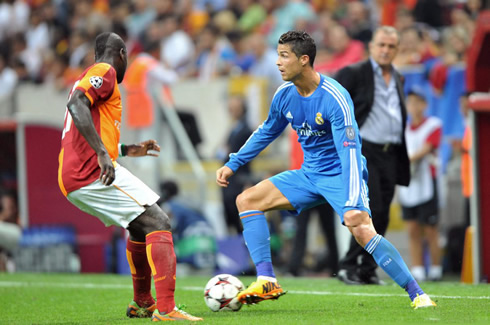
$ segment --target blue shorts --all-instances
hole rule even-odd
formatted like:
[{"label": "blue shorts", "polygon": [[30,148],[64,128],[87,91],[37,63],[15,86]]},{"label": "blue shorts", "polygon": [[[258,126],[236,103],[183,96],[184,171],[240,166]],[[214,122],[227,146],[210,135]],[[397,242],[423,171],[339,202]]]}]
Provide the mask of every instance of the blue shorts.
[{"label": "blue shorts", "polygon": [[367,172],[363,173],[361,192],[356,206],[345,207],[346,200],[345,189],[343,183],[341,174],[329,176],[319,173],[306,172],[302,169],[285,171],[270,178],[269,179],[288,200],[295,209],[292,213],[297,215],[302,211],[324,203],[328,202],[341,218],[342,224],[344,220],[343,216],[346,211],[356,209],[368,212],[371,215],[369,204],[367,182]]}]

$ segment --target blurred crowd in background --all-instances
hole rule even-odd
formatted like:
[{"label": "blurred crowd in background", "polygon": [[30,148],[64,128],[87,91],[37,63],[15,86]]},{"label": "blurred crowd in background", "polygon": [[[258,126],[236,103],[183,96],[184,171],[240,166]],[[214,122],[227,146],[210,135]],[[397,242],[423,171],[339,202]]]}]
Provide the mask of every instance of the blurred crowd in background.
[{"label": "blurred crowd in background", "polygon": [[445,66],[464,61],[466,51],[471,41],[476,19],[481,6],[480,0],[280,0],[45,0],[3,0],[0,4],[0,88],[3,96],[14,88],[18,82],[53,83],[60,89],[70,87],[79,74],[94,61],[92,42],[97,34],[104,31],[115,31],[127,42],[129,54],[133,58],[155,40],[161,43],[161,62],[178,73],[180,78],[196,78],[207,80],[220,76],[239,74],[270,74],[272,82],[281,83],[280,76],[275,69],[275,50],[278,38],[285,31],[293,29],[305,30],[315,38],[318,50],[315,66],[320,73],[331,74],[344,66],[366,58],[366,48],[374,28],[379,25],[394,25],[401,33],[400,52],[395,62],[398,67],[409,64],[423,64],[437,58],[439,64],[431,66],[428,72],[436,88],[441,86]]}]

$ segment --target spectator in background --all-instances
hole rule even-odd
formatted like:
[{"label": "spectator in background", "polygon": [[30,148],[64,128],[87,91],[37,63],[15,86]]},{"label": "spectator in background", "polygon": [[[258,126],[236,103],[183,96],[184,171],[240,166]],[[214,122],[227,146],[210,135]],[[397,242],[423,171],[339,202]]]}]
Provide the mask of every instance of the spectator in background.
[{"label": "spectator in background", "polygon": [[126,30],[126,35],[127,33],[127,29],[126,22],[130,14],[131,6],[130,8],[130,3],[129,3],[125,1],[119,1],[121,2],[116,3],[111,6],[110,16],[109,17],[113,24],[124,24],[124,26]]},{"label": "spectator in background", "polygon": [[399,8],[396,13],[396,20],[394,26],[398,31],[403,31],[406,29],[414,27],[415,23],[415,20],[412,11],[409,10],[405,8]]},{"label": "spectator in background", "polygon": [[154,107],[151,93],[152,87],[159,86],[163,86],[167,95],[167,100],[171,100],[170,91],[167,86],[179,80],[176,72],[165,67],[159,60],[161,53],[161,48],[158,41],[153,41],[145,45],[144,52],[138,54],[127,70],[124,82],[127,94],[127,123],[130,128],[142,129],[142,134],[138,142],[144,138],[159,139],[158,133],[159,125],[154,121],[158,121],[162,118],[159,110]]},{"label": "spectator in background", "polygon": [[467,1],[464,7],[466,11],[470,16],[473,21],[477,21],[476,20],[478,17],[479,13],[482,8],[482,0],[467,0]]},{"label": "spectator in background", "polygon": [[367,49],[368,44],[372,37],[372,28],[367,9],[366,4],[361,1],[351,1],[347,3],[347,11],[345,19],[345,26],[348,32],[352,39],[360,41],[364,44]]},{"label": "spectator in background", "polygon": [[450,21],[452,27],[458,26],[464,29],[466,33],[469,40],[472,40],[475,28],[475,21],[471,17],[467,10],[465,10],[464,6],[454,6],[450,12]]},{"label": "spectator in background", "polygon": [[71,32],[69,43],[69,49],[68,49],[70,57],[69,60],[69,67],[79,72],[83,71],[83,61],[88,53],[93,53],[91,44],[89,44],[89,36],[85,30],[86,29],[79,29]]},{"label": "spectator in background", "polygon": [[425,117],[427,105],[426,97],[421,88],[415,87],[408,93],[406,102],[410,123],[405,132],[408,153],[411,165],[411,179],[409,187],[399,187],[399,199],[402,209],[402,215],[408,230],[411,261],[411,273],[417,281],[426,281],[426,275],[424,261],[424,247],[427,242],[430,253],[431,262],[427,276],[429,280],[435,281],[442,279],[441,253],[438,228],[439,216],[439,210],[437,184],[438,148],[440,143],[442,131],[442,121],[436,117]]},{"label": "spectator in background", "polygon": [[440,28],[444,25],[444,21],[443,17],[444,9],[441,1],[427,0],[418,0],[415,5],[413,9],[413,14],[416,22],[425,23],[432,27],[436,28]]},{"label": "spectator in background", "polygon": [[128,33],[130,39],[136,39],[140,38],[151,22],[155,20],[156,16],[156,13],[150,5],[148,0],[131,0],[131,7],[129,16],[127,16],[125,21]]},{"label": "spectator in background", "polygon": [[212,272],[216,265],[216,235],[213,228],[207,220],[202,211],[202,207],[198,207],[190,202],[188,197],[180,196],[179,186],[173,181],[168,180],[159,184],[161,195],[157,203],[169,217],[171,222],[172,233],[177,259],[177,263],[187,263],[198,269],[206,269]]},{"label": "spectator in background", "polygon": [[[252,133],[252,131],[247,122],[246,114],[247,110],[245,98],[239,95],[232,95],[228,100],[227,106],[229,114],[231,118],[231,127],[224,147],[220,149],[217,155],[225,164],[229,159],[229,154],[238,151],[248,139]],[[235,232],[239,235],[242,231],[242,227],[241,222],[238,216],[238,210],[236,206],[236,197],[243,191],[247,184],[251,184],[251,173],[249,164],[245,164],[236,174],[234,178],[234,182],[227,187],[222,189],[222,197],[224,214],[229,233]]]},{"label": "spectator in background", "polygon": [[210,18],[210,14],[205,10],[196,6],[195,5],[193,0],[181,0],[176,3],[175,9],[175,13],[182,17],[182,23],[181,28],[186,32],[193,38],[198,34],[201,29],[209,23]]},{"label": "spectator in background", "polygon": [[356,40],[352,40],[348,34],[346,28],[340,25],[336,25],[328,31],[329,54],[328,59],[322,62],[318,62],[316,65],[316,70],[321,73],[328,75],[331,75],[340,69],[348,65],[361,61],[364,57],[364,46],[362,42]]},{"label": "spectator in background", "polygon": [[256,29],[266,20],[267,16],[267,12],[263,5],[259,1],[249,0],[238,1],[238,5],[242,13],[238,20],[237,24],[239,29],[246,33],[251,33]]},{"label": "spectator in background", "polygon": [[25,65],[23,61],[18,57],[15,57],[11,59],[12,64],[11,62],[12,67],[16,73],[17,74],[19,83],[29,80],[29,74]]},{"label": "spectator in background", "polygon": [[443,94],[445,87],[450,67],[464,62],[466,59],[466,55],[467,49],[471,42],[465,29],[460,26],[453,26],[444,30],[443,35],[443,43],[442,47],[441,60],[432,66],[432,68],[429,74],[429,79],[435,93],[439,95]]},{"label": "spectator in background", "polygon": [[30,8],[27,1],[19,0],[7,0],[0,3],[0,42],[18,33],[24,33],[27,29],[29,21]]},{"label": "spectator in background", "polygon": [[94,37],[98,32],[107,31],[111,25],[111,21],[105,17],[105,14],[96,6],[96,2],[91,0],[78,0],[73,2],[74,9],[73,16],[69,19],[69,23],[71,30],[84,30],[90,37]]},{"label": "spectator in background", "polygon": [[195,6],[201,9],[205,9],[212,13],[212,14],[223,10],[226,9],[228,0],[195,0]]},{"label": "spectator in background", "polygon": [[18,82],[18,78],[17,74],[15,70],[8,66],[4,56],[0,54],[0,116],[6,116],[13,115],[14,111],[14,100],[13,96]]},{"label": "spectator in background", "polygon": [[161,40],[161,61],[171,69],[175,71],[182,76],[187,75],[190,69],[189,65],[192,64],[192,60],[195,54],[195,46],[190,36],[181,29],[182,18],[173,14],[168,14],[159,19],[162,37]]},{"label": "spectator in background", "polygon": [[194,68],[195,70],[193,74],[200,80],[205,82],[227,73],[229,66],[226,65],[224,53],[229,50],[230,45],[226,39],[222,38],[219,28],[213,24],[209,24],[202,29],[197,38],[196,53],[196,58],[194,64]]},{"label": "spectator in background", "polygon": [[[394,68],[392,63],[397,53],[399,45],[399,34],[395,28],[387,26],[376,28],[369,46],[370,59],[357,64],[345,67],[334,76],[349,92],[353,101],[356,120],[359,125],[362,142],[362,154],[367,158],[367,167],[369,175],[368,184],[373,225],[379,234],[384,235],[388,227],[390,206],[394,193],[396,184],[407,186],[410,179],[410,163],[408,158],[404,133],[406,124],[406,113],[401,76]],[[344,258],[340,262],[339,279],[348,284],[382,284],[376,273],[377,266],[373,258],[352,238],[349,250]]]},{"label": "spectator in background", "polygon": [[225,35],[230,32],[238,29],[237,24],[237,19],[235,13],[228,9],[218,12],[216,12],[212,17],[211,22],[215,25],[220,29],[221,34]]},{"label": "spectator in background", "polygon": [[400,45],[398,54],[393,62],[394,65],[398,67],[403,66],[417,64],[421,64],[428,60],[433,58],[433,56],[425,41],[424,42],[423,32],[415,27],[410,27],[405,29],[400,32]]},{"label": "spectator in background", "polygon": [[[173,84],[178,80],[178,76],[175,71],[169,69],[159,61],[161,54],[161,45],[159,41],[152,41],[146,45],[143,52],[137,55],[129,66],[125,77],[124,84],[126,91],[126,125],[135,132],[135,137],[134,141],[138,143],[147,139],[155,139],[160,142],[163,116],[159,106],[155,102],[153,95],[153,91],[161,91],[163,100],[173,104],[173,102],[169,85]],[[138,162],[137,166],[142,175],[152,172],[154,176],[146,182],[154,182],[149,185],[157,187],[161,179],[160,170],[161,158],[157,159],[148,159]]]},{"label": "spectator in background", "polygon": [[227,70],[229,70],[230,75],[239,75],[248,72],[255,60],[253,53],[251,53],[250,44],[249,44],[241,31],[237,29],[227,32],[226,36],[231,46],[226,49],[223,54],[224,59],[227,65]]},{"label": "spectator in background", "polygon": [[[111,30],[115,33],[121,36],[121,37],[125,42],[127,47],[128,53],[128,63],[131,63],[138,54],[143,51],[143,47],[142,43],[146,41],[149,42],[147,35],[150,34],[152,29],[157,31],[158,27],[151,24],[148,28],[143,36],[139,39],[129,39],[128,33],[125,24],[117,20],[115,20],[112,25]],[[120,10],[124,12],[124,6],[122,6]]]},{"label": "spectator in background", "polygon": [[46,65],[46,71],[45,75],[44,82],[48,83],[54,86],[54,88],[61,91],[67,88],[72,85],[78,75],[75,74],[76,71],[72,71],[69,67],[69,58],[67,54],[63,55],[58,55],[53,53],[45,63]]},{"label": "spectator in background", "polygon": [[[140,38],[134,40],[139,46],[137,53],[133,53],[134,55],[132,59],[134,59],[134,56],[144,51],[143,47],[148,44],[155,42],[161,42],[163,35],[163,28],[161,27],[162,23],[161,18],[151,22],[148,27],[141,36]],[[160,55],[159,60],[162,60]],[[160,54],[162,53],[160,48]]]},{"label": "spectator in background", "polygon": [[313,37],[318,45],[317,61],[321,60],[322,51],[326,50],[329,46],[329,42],[328,35],[330,29],[334,28],[338,23],[334,18],[332,12],[324,10],[319,13],[316,22],[316,26],[313,27],[312,37]]},{"label": "spectator in background", "polygon": [[32,51],[38,53],[42,60],[45,55],[51,44],[51,38],[49,32],[48,24],[46,23],[44,15],[44,11],[40,9],[36,9],[31,12],[29,22],[29,26],[26,32],[26,44],[28,49]]},{"label": "spectator in background", "polygon": [[60,3],[55,3],[55,1],[50,1],[45,3],[41,6],[42,14],[44,21],[47,25],[51,43],[50,45],[54,50],[58,54],[62,54],[64,50],[64,41],[68,36],[70,32],[69,23],[67,17],[68,4],[66,2]]},{"label": "spectator in background", "polygon": [[275,47],[280,36],[286,31],[295,29],[297,21],[301,20],[308,21],[312,21],[317,17],[313,9],[313,8],[309,2],[293,0],[275,0],[275,8],[272,13],[273,23],[272,28],[268,34],[268,42],[271,47]]},{"label": "spectator in background", "polygon": [[277,52],[268,46],[265,37],[261,34],[255,33],[250,35],[245,42],[251,51],[255,58],[249,70],[249,74],[252,76],[266,79],[268,83],[268,92],[271,98],[275,91],[283,82],[281,75],[275,64],[277,59]]},{"label": "spectator in background", "polygon": [[155,10],[157,19],[159,18],[157,17],[163,17],[169,15],[174,15],[178,18],[178,13],[174,7],[175,7],[174,3],[179,1],[171,0],[157,0],[159,1],[155,1],[152,3],[154,10]]},{"label": "spectator in background", "polygon": [[21,229],[19,225],[19,221],[17,203],[17,197],[15,192],[6,190],[0,188],[0,272],[5,271],[14,272],[14,267],[13,262],[10,257],[12,252],[17,246],[21,237]]},{"label": "spectator in background", "polygon": [[[37,82],[42,81],[41,74],[41,70],[43,63],[43,59],[38,51],[28,48],[26,43],[26,39],[24,34],[17,34],[11,39],[12,47],[11,57],[14,62],[18,62],[25,67],[27,73],[25,76],[26,80]],[[17,63],[13,63],[14,66]]]}]

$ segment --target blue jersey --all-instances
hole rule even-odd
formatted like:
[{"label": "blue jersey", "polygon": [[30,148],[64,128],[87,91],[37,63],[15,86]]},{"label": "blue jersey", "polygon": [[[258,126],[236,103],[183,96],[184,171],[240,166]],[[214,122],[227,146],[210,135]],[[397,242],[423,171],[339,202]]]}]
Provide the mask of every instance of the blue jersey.
[{"label": "blue jersey", "polygon": [[304,152],[304,161],[302,168],[306,174],[310,173],[317,175],[334,176],[342,174],[342,180],[345,187],[343,195],[346,208],[357,204],[361,190],[363,170],[363,158],[361,154],[361,141],[357,124],[354,117],[353,103],[349,94],[338,82],[331,78],[321,75],[320,83],[317,89],[308,97],[301,96],[292,82],[287,82],[280,86],[274,95],[268,117],[264,122],[252,135],[239,151],[230,155],[230,159],[226,165],[234,171],[255,157],[269,144],[280,135],[289,123],[297,133],[299,142]]}]

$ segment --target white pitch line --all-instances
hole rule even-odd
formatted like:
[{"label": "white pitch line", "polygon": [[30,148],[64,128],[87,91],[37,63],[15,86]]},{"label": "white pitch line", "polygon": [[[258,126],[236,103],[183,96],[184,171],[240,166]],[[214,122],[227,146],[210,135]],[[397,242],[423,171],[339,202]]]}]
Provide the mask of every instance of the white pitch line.
[{"label": "white pitch line", "polygon": [[40,282],[26,282],[4,281],[0,281],[0,287],[50,287],[71,288],[94,289],[101,289],[99,288],[108,289],[132,289],[132,285],[112,284],[106,284],[84,283],[62,283]]},{"label": "white pitch line", "polygon": [[[132,285],[114,284],[77,283],[62,283],[40,282],[27,282],[5,281],[0,281],[0,287],[47,287],[70,288],[93,289],[132,289]],[[318,295],[355,296],[378,297],[406,297],[406,294],[369,293],[349,292],[314,291],[305,291],[289,290],[288,294]],[[436,295],[429,295],[434,298],[453,299],[463,299],[486,300],[490,300],[490,296],[458,296]],[[176,289],[178,290],[191,291],[204,291],[203,287],[184,286]]]},{"label": "white pitch line", "polygon": [[[319,291],[304,291],[288,290],[287,293],[296,294],[320,295],[355,296],[385,297],[406,297],[408,294],[395,294],[373,293],[367,293],[345,292],[341,292]],[[436,298],[459,299],[467,299],[486,300],[490,300],[490,296],[456,296],[436,295],[430,294],[430,297]],[[203,288],[199,287],[182,287],[181,290],[196,291],[203,291]]]}]

